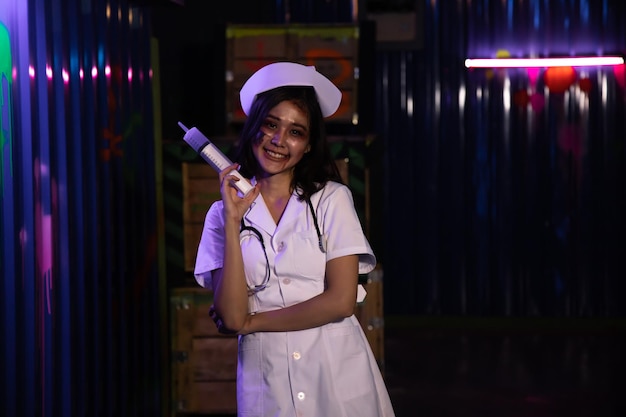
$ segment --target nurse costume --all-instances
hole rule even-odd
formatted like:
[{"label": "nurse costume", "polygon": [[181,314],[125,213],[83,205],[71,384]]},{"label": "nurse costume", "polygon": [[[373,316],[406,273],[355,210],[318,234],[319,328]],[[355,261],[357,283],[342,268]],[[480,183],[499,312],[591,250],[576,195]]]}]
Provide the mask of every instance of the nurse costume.
[{"label": "nurse costume", "polygon": [[[394,417],[394,412],[381,373],[359,321],[353,315],[342,320],[306,330],[283,332],[259,332],[238,337],[237,404],[238,417]],[[294,191],[277,226],[260,194],[244,217],[244,224],[256,228],[263,237],[267,258],[259,241],[249,230],[243,230],[240,236],[245,272],[250,288],[264,281],[269,261],[269,280],[264,288],[248,298],[250,313],[280,309],[302,302],[323,292],[326,262],[337,257],[355,254],[359,256],[359,274],[365,274],[375,268],[376,258],[363,232],[349,187],[335,182],[329,182],[311,197],[312,209]],[[201,286],[211,288],[211,271],[223,267],[224,225],[222,201],[217,201],[208,209],[197,254],[194,275]],[[326,253],[321,252],[311,210],[316,214],[319,227],[325,241]]]}]

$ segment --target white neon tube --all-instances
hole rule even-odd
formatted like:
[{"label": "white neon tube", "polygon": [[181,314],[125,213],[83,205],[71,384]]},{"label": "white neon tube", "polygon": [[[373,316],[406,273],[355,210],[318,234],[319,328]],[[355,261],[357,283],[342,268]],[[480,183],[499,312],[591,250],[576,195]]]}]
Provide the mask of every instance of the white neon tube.
[{"label": "white neon tube", "polygon": [[480,59],[465,59],[465,66],[468,68],[527,68],[536,67],[541,68],[545,67],[584,66],[596,66],[619,65],[624,64],[624,58],[619,56],[606,56],[602,57],[573,57],[551,58],[506,58]]}]

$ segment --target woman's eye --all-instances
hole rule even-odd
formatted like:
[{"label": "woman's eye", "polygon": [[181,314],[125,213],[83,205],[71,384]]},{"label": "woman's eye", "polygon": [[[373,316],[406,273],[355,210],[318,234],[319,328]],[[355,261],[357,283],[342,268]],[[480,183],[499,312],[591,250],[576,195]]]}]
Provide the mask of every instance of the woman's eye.
[{"label": "woman's eye", "polygon": [[269,129],[274,129],[276,128],[276,124],[274,122],[266,121],[263,126]]}]

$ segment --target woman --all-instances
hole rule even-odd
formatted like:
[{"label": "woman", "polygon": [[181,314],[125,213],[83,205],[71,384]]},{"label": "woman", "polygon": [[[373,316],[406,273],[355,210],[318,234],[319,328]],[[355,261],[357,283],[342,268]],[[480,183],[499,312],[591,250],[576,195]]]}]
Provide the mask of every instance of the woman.
[{"label": "woman", "polygon": [[[200,285],[214,290],[212,314],[220,332],[238,333],[237,407],[239,417],[366,417],[393,416],[394,412],[378,366],[360,325],[353,313],[357,297],[358,276],[375,268],[376,259],[361,227],[349,188],[342,183],[326,140],[324,118],[336,112],[341,100],[341,92],[332,82],[311,67],[289,62],[279,62],[265,66],[252,75],[239,92],[242,108],[248,117],[243,127],[235,164],[220,173],[222,200],[215,202],[208,211],[196,259],[195,275]],[[232,183],[238,179],[230,173],[237,168],[255,187],[242,199]]]}]

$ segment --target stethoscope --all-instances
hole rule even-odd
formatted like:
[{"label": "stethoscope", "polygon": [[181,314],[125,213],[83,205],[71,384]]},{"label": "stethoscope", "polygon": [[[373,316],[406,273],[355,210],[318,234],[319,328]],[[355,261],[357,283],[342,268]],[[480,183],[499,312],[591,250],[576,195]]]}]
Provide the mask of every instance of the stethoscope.
[{"label": "stethoscope", "polygon": [[[249,231],[257,238],[261,245],[266,262],[265,276],[261,284],[251,286],[247,284],[249,296],[265,289],[269,283],[271,272],[267,252],[262,234],[254,227],[245,225],[243,216],[241,220],[240,232]],[[319,227],[317,217],[311,201],[309,198],[305,198],[310,211],[316,231],[318,239],[318,247],[322,253],[326,253],[326,249],[324,239]]]}]

